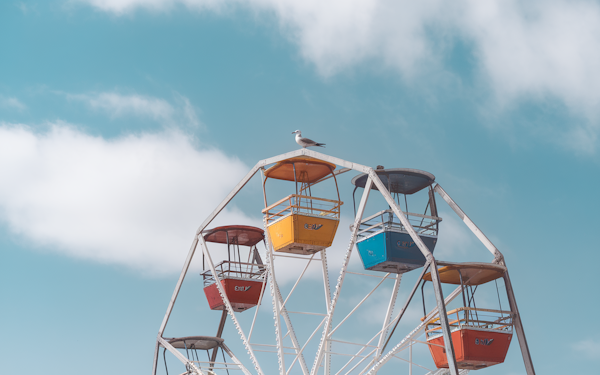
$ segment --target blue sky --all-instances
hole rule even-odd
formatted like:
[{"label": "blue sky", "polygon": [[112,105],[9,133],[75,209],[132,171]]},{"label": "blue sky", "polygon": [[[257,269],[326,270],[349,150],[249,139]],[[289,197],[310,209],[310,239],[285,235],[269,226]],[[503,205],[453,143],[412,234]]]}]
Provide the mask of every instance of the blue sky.
[{"label": "blue sky", "polygon": [[[296,149],[291,132],[300,128],[305,136],[328,144],[325,153],[369,166],[406,167],[428,170],[506,256],[536,368],[542,374],[592,371],[600,353],[596,330],[578,322],[599,307],[595,265],[600,259],[596,244],[600,117],[600,5],[592,1],[459,1],[449,5],[440,1],[319,1],[94,0],[8,1],[0,3],[0,243],[0,288],[4,329],[0,372],[13,375],[34,364],[50,374],[105,373],[146,373],[150,371],[154,340],[195,230],[226,194],[258,160]],[[169,327],[172,335],[210,334],[220,314],[207,310],[196,271],[189,274]],[[438,254],[446,260],[492,260],[445,207]],[[219,224],[261,224],[261,185],[254,180],[219,218]],[[525,374],[515,342],[504,365],[479,371],[488,374]],[[341,181],[345,220],[352,218],[350,175]],[[344,252],[347,224],[330,252]],[[226,340],[237,340],[232,326],[228,325]],[[331,263],[334,276],[340,263]]]}]

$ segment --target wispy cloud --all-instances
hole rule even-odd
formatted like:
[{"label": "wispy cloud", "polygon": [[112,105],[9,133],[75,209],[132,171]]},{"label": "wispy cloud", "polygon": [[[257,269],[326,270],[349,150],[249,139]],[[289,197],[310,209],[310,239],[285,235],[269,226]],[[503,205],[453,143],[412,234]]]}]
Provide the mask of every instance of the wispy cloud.
[{"label": "wispy cloud", "polygon": [[575,351],[583,357],[585,357],[589,359],[596,360],[600,357],[600,341],[592,339],[585,339],[575,343],[571,345],[573,350]]},{"label": "wispy cloud", "polygon": [[4,108],[15,109],[19,111],[25,110],[27,108],[25,104],[24,104],[18,99],[14,97],[5,97],[0,95],[0,107]]},{"label": "wispy cloud", "polygon": [[[144,9],[159,12],[182,6],[193,10],[222,12],[223,8],[235,6],[249,8],[268,17],[276,16],[283,32],[290,41],[298,46],[301,55],[326,76],[366,63],[379,65],[394,70],[407,80],[441,75],[430,73],[447,70],[444,61],[458,42],[468,46],[478,80],[486,93],[491,93],[491,105],[506,108],[525,99],[543,102],[549,99],[561,101],[575,116],[583,119],[565,127],[567,142],[573,149],[582,148],[589,153],[594,152],[600,132],[600,91],[596,90],[600,82],[600,3],[589,0],[559,0],[520,2],[513,0],[462,0],[451,2],[436,0],[415,1],[401,0],[336,0],[327,2],[312,0],[232,0],[225,1],[202,0],[78,0],[106,12],[121,15]],[[556,136],[565,137],[564,131]]]},{"label": "wispy cloud", "polygon": [[[65,123],[53,123],[47,132],[39,133],[24,125],[0,124],[0,173],[8,183],[0,184],[0,219],[15,233],[43,248],[80,258],[124,266],[154,274],[179,272],[194,233],[199,225],[247,171],[247,166],[235,158],[214,149],[198,149],[192,139],[175,129],[152,134],[128,135],[109,140],[84,133]],[[259,220],[249,217],[231,206],[218,217],[218,223],[260,224]]]},{"label": "wispy cloud", "polygon": [[129,116],[134,116],[152,119],[161,123],[169,125],[184,125],[199,126],[200,122],[193,106],[187,97],[177,94],[175,96],[174,104],[164,99],[141,95],[133,94],[127,95],[115,92],[101,92],[99,93],[77,94],[65,94],[68,100],[73,100],[82,101],[92,109],[102,112],[113,118]]}]

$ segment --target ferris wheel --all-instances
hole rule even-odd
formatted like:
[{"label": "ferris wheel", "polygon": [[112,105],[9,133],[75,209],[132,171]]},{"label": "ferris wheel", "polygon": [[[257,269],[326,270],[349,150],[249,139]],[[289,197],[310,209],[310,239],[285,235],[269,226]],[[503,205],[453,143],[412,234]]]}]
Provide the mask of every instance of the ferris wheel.
[{"label": "ferris wheel", "polygon": [[[157,375],[161,351],[167,374],[167,351],[184,365],[177,373],[202,375],[231,373],[290,375],[397,374],[401,362],[408,374],[462,374],[500,364],[504,361],[514,333],[517,337],[526,372],[531,375],[535,373],[504,256],[460,208],[428,172],[403,168],[372,168],[305,149],[259,161],[203,223],[197,231],[158,334],[154,355],[153,375]],[[219,327],[206,327],[206,332],[189,332],[204,335],[217,331],[217,336],[163,337],[164,331],[191,263],[199,248],[204,271],[200,275],[209,309],[222,311]],[[492,263],[439,261],[433,255],[438,239],[440,224],[436,194],[440,196],[493,255]],[[228,226],[210,227],[211,223],[258,172],[261,176],[264,207],[262,211],[264,229],[233,222]],[[351,171],[360,172],[352,179],[354,215],[345,253],[328,254],[338,231],[342,203],[338,176]],[[221,336],[228,319],[234,327],[238,338],[236,355]],[[406,313],[416,294],[422,294],[422,318],[407,317]],[[419,194],[425,197],[425,207],[408,210],[408,197]],[[490,306],[489,286],[496,286],[498,306]],[[361,314],[375,299],[379,307],[375,313]],[[442,285],[456,285],[455,289],[445,295]],[[406,289],[401,279],[406,275],[413,279]],[[435,302],[426,309],[427,294]],[[269,304],[272,311],[266,320],[264,311]],[[225,251],[215,252],[215,246],[226,246]],[[276,189],[271,187],[272,181],[279,181]],[[501,296],[498,280],[505,290]],[[508,301],[502,309],[502,298]],[[262,257],[258,247],[264,247]]]}]

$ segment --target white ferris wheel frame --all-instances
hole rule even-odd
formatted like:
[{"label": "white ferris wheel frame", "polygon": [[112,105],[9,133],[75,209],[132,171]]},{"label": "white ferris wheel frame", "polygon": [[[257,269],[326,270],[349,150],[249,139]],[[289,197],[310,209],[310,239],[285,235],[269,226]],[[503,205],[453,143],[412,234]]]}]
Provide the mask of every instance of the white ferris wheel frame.
[{"label": "white ferris wheel frame", "polygon": [[[391,358],[404,359],[395,356],[399,351],[409,348],[412,358],[412,345],[419,341],[414,338],[422,332],[428,319],[439,314],[449,368],[450,375],[464,374],[465,370],[458,370],[445,306],[462,292],[460,286],[444,299],[439,278],[437,266],[451,263],[437,261],[411,225],[405,214],[392,197],[386,186],[381,182],[373,168],[303,148],[295,151],[259,161],[205,220],[197,230],[158,333],[155,348],[152,375],[156,375],[159,350],[163,346],[185,365],[187,369],[200,375],[205,373],[164,339],[163,334],[189,267],[199,244],[206,259],[226,309],[235,326],[257,374],[265,375],[254,353],[253,345],[249,341],[256,318],[255,314],[248,338],[242,329],[222,285],[202,234],[206,228],[243,188],[258,171],[263,172],[266,166],[297,156],[305,156],[335,164],[344,168],[367,174],[368,178],[354,220],[351,237],[334,291],[331,297],[325,249],[318,253],[321,258],[301,258],[309,261],[284,302],[274,271],[274,252],[264,220],[267,249],[267,275],[263,282],[263,290],[268,277],[273,307],[278,358],[280,375],[288,375],[293,366],[298,362],[304,375],[316,375],[321,367],[325,368],[324,374],[330,375],[330,350],[333,334],[344,322],[375,290],[384,280],[389,279],[389,273],[384,276],[364,275],[382,278],[380,282],[336,327],[332,327],[333,317],[346,274],[351,254],[355,245],[359,228],[373,184],[391,208],[426,259],[422,274],[430,267],[437,305],[417,327],[386,353],[382,352],[384,341],[390,328],[400,319],[420,283],[420,277],[405,304],[396,317],[392,320],[392,314],[402,275],[393,276],[394,286],[382,328],[373,338],[358,351],[336,375],[341,373],[356,357],[363,359],[347,372],[352,371],[366,359],[373,357],[359,374],[374,375]],[[312,261],[320,261],[322,265],[326,307],[326,312],[322,314],[323,319],[302,348],[297,339],[285,304]],[[438,193],[495,258],[492,262],[506,267],[503,255],[437,182],[432,191]],[[527,375],[535,375],[532,361],[509,275],[507,269],[503,277],[505,282],[510,308],[514,315],[513,321]],[[322,326],[321,337],[313,365],[309,370],[303,355],[304,348]],[[284,322],[293,345],[294,353],[284,353],[281,318]],[[229,356],[245,375],[252,374],[231,351],[225,347]],[[296,356],[286,372],[285,355]],[[367,348],[374,348],[369,355],[362,355]],[[377,345],[369,345],[378,337]]]}]

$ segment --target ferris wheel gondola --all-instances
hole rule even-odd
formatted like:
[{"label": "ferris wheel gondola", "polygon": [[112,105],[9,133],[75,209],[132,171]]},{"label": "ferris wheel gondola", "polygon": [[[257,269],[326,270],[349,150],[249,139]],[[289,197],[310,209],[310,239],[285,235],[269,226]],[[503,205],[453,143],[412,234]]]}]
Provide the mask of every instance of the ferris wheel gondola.
[{"label": "ferris wheel gondola", "polygon": [[[202,275],[210,308],[224,310],[217,337],[223,332],[224,317],[228,314],[247,357],[237,358],[230,349],[228,353],[240,372],[261,375],[268,373],[315,375],[385,374],[389,361],[403,361],[409,364],[409,371],[422,371],[432,375],[450,374],[455,375],[501,363],[506,355],[507,343],[516,334],[527,374],[535,374],[511,282],[502,254],[440,186],[430,173],[412,169],[375,169],[305,149],[259,161],[198,229],[159,332],[152,375],[157,375],[158,352],[161,347],[170,352],[185,365],[186,374],[206,375],[217,371],[215,354],[202,366],[184,356],[179,341],[166,340],[163,334],[187,271],[197,248],[201,248],[206,268]],[[264,236],[266,244],[265,264],[258,254],[255,243],[232,240],[233,227],[206,228],[259,171],[262,175]],[[433,254],[437,244],[441,219],[435,199],[436,194],[440,196],[493,255],[493,260],[473,272],[471,268],[437,260]],[[360,172],[351,183],[364,189],[355,212],[348,245],[344,252],[332,244],[340,222],[342,204],[337,176],[348,171]],[[509,310],[483,308],[473,305],[474,286],[486,284],[489,273],[504,280]],[[386,310],[377,330],[349,341],[347,332],[357,332],[364,324],[356,323],[358,311],[367,307],[377,293],[389,296]],[[409,324],[405,313],[419,286],[424,287],[426,279],[432,281],[435,306],[403,336],[399,323]],[[416,268],[422,270],[405,302],[396,307],[403,275]],[[268,180],[287,181],[287,195],[273,200],[267,192]],[[408,211],[408,197],[427,189],[427,202],[419,212]],[[369,216],[365,212],[371,191],[379,193],[387,205]],[[344,283],[350,278],[362,278],[354,285],[371,286],[367,280],[375,280],[374,286],[362,299]],[[484,332],[493,336],[473,336],[487,347],[495,347],[493,356],[485,356],[470,344],[472,332]],[[434,364],[419,364],[411,352],[420,345],[431,355]],[[208,248],[211,241],[228,245],[229,259],[220,259]],[[268,286],[273,314],[269,317],[259,312],[264,291]],[[315,288],[316,278],[306,280],[307,270],[316,263],[322,271],[322,287]],[[240,299],[236,293],[248,286],[242,283],[253,282],[248,290],[261,291],[250,299]],[[457,271],[459,276],[458,287],[447,296],[442,293],[442,283],[453,283]],[[364,266],[363,271],[353,269],[350,262],[355,246]],[[328,261],[328,251],[338,251],[343,259],[341,265],[332,267]],[[239,320],[236,314],[254,307],[252,320]],[[445,307],[463,295],[463,306],[449,311]],[[328,195],[319,190],[327,179],[330,189]],[[245,245],[249,247],[246,258],[236,251]],[[330,272],[338,272],[337,282],[330,285]],[[490,320],[474,319],[487,314],[499,315]],[[317,303],[317,289],[323,292],[322,304]],[[264,342],[267,332],[271,332],[271,341]],[[280,194],[281,189],[272,189],[270,193]],[[314,353],[312,364],[306,360]],[[227,341],[234,339],[232,330]],[[297,271],[297,279],[289,276]],[[399,356],[408,351],[408,358]],[[357,350],[342,349],[344,345]]]}]

